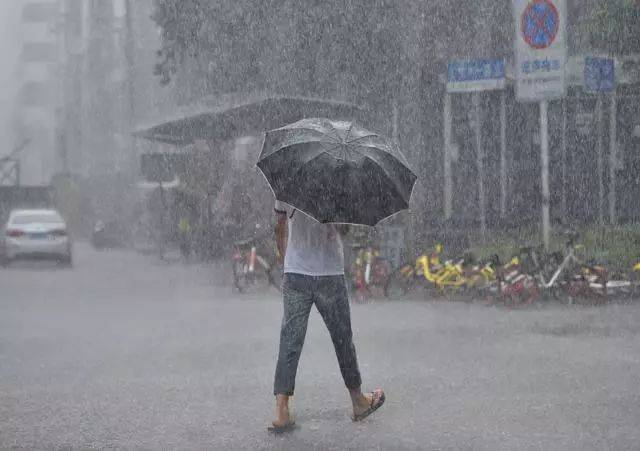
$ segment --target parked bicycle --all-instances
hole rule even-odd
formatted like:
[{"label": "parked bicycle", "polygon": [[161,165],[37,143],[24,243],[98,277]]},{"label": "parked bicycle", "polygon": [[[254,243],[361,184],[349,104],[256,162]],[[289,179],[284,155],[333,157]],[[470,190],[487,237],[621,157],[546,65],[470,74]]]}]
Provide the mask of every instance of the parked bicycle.
[{"label": "parked bicycle", "polygon": [[406,264],[397,269],[389,278],[385,291],[386,296],[391,299],[398,299],[407,295],[417,284],[421,284],[430,295],[443,296],[449,300],[458,299],[471,300],[477,296],[479,291],[495,278],[494,270],[489,262],[476,263],[471,253],[456,261],[448,260],[441,263],[441,256],[443,252],[443,245],[437,244],[431,253],[424,253],[417,257],[414,264]]},{"label": "parked bicycle", "polygon": [[391,270],[390,262],[381,257],[379,249],[372,244],[371,240],[367,240],[364,244],[359,243],[352,245],[355,254],[355,258],[350,268],[350,276],[352,285],[354,289],[354,301],[361,303],[367,302],[371,297],[375,289],[384,292]]},{"label": "parked bicycle", "polygon": [[640,294],[640,263],[635,263],[629,271],[613,272],[609,273],[606,286],[607,290],[607,294],[610,300],[623,301],[635,300]]},{"label": "parked bicycle", "polygon": [[492,305],[498,304],[510,308],[520,308],[529,305],[538,299],[540,293],[537,282],[534,277],[524,271],[522,266],[518,257],[513,257],[507,264],[502,264],[498,256],[494,255],[491,260],[496,276],[495,280],[486,287],[487,295],[487,304]]},{"label": "parked bicycle", "polygon": [[604,266],[586,263],[578,254],[585,248],[576,242],[579,234],[573,232],[568,232],[564,251],[547,254],[532,248],[523,248],[521,254],[531,263],[533,271],[529,274],[534,276],[540,290],[559,301],[571,304],[576,302],[600,304],[607,301],[607,272]]},{"label": "parked bicycle", "polygon": [[275,245],[266,243],[270,243],[270,240],[260,236],[261,227],[258,223],[256,226],[256,236],[245,240],[235,242],[232,259],[233,283],[236,288],[241,292],[255,291],[266,288],[271,285],[279,290],[281,285],[282,275],[280,268],[276,261],[275,251],[273,257],[267,257],[268,252],[267,249],[275,249]]}]

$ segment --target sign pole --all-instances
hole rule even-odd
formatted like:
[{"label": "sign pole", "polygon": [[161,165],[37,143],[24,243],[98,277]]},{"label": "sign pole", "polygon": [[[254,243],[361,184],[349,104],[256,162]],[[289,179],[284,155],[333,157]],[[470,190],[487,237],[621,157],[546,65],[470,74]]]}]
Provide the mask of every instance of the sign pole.
[{"label": "sign pole", "polygon": [[598,92],[596,110],[597,108],[597,167],[598,189],[598,220],[601,226],[604,222],[604,200],[605,196],[604,189],[604,177],[603,140],[603,97],[601,92]]},{"label": "sign pole", "polygon": [[445,92],[444,97],[443,113],[444,139],[444,213],[445,219],[450,219],[452,216],[452,211],[453,205],[452,201],[453,191],[451,158],[452,136],[452,115],[451,94]]},{"label": "sign pole", "polygon": [[501,146],[500,153],[500,186],[501,190],[500,205],[500,214],[502,220],[506,217],[507,205],[507,192],[508,188],[507,165],[506,129],[506,94],[504,90],[501,92],[500,103],[500,142]]},{"label": "sign pole", "polygon": [[561,144],[561,174],[562,178],[561,183],[562,183],[561,190],[561,208],[564,216],[568,216],[567,203],[567,191],[566,187],[567,165],[567,101],[565,97],[562,101],[562,121]]},{"label": "sign pole", "polygon": [[549,154],[548,131],[548,102],[544,100],[540,102],[540,133],[541,155],[541,180],[542,202],[542,232],[543,242],[545,250],[549,250],[551,229],[550,216],[550,200],[549,177]]},{"label": "sign pole", "polygon": [[614,89],[611,96],[610,125],[610,131],[609,136],[610,140],[609,179],[609,219],[611,225],[617,225],[617,195],[616,191],[617,187],[616,178],[617,154],[617,94],[615,88]]},{"label": "sign pole", "polygon": [[158,246],[158,251],[160,260],[164,260],[165,248],[165,236],[164,232],[165,226],[165,214],[166,208],[165,203],[165,196],[164,189],[161,179],[159,185],[159,190],[161,205],[162,210],[160,216],[160,228]]},{"label": "sign pole", "polygon": [[605,177],[604,158],[604,126],[603,121],[604,91],[612,92],[611,99],[609,143],[609,193],[608,197],[609,209],[609,220],[611,224],[615,224],[616,194],[615,177],[616,157],[615,150],[617,137],[616,132],[617,109],[615,69],[615,59],[599,57],[587,56],[585,60],[584,84],[587,91],[597,93],[596,113],[597,117],[597,146],[596,151],[597,155],[598,199],[598,223],[602,226],[605,222],[605,190],[604,181]]},{"label": "sign pole", "polygon": [[392,112],[393,130],[392,129],[393,138],[396,143],[396,144],[400,145],[399,132],[399,114],[398,103],[397,98],[393,100]]},{"label": "sign pole", "polygon": [[484,181],[484,151],[482,145],[482,132],[481,109],[481,93],[473,93],[473,101],[475,117],[475,135],[476,147],[478,187],[480,230],[482,243],[484,243],[486,238],[486,201]]}]

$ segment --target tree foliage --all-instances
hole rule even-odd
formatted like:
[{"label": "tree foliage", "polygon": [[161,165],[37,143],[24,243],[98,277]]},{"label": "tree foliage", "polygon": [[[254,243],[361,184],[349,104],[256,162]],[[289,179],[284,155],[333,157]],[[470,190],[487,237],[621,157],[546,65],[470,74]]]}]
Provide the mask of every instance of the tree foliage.
[{"label": "tree foliage", "polygon": [[616,54],[640,53],[640,0],[609,0],[600,2],[589,19],[587,26],[591,44],[594,49]]},{"label": "tree foliage", "polygon": [[155,72],[165,84],[180,74],[201,85],[200,89],[208,93],[232,92],[242,90],[262,90],[283,91],[305,95],[323,95],[340,89],[365,95],[371,92],[384,96],[400,84],[402,76],[402,29],[399,19],[399,3],[391,0],[355,0],[348,2],[332,0],[156,0],[153,18],[161,29],[162,41]]}]

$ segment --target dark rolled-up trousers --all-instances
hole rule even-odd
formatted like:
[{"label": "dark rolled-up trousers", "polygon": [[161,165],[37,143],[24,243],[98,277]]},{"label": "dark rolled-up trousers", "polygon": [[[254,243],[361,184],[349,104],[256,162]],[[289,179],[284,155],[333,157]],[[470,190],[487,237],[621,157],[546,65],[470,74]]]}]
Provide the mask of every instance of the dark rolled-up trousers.
[{"label": "dark rolled-up trousers", "polygon": [[274,394],[294,395],[295,379],[299,360],[303,347],[310,311],[314,304],[321,315],[330,334],[335,350],[343,379],[347,388],[354,389],[361,387],[361,377],[359,372],[355,347],[353,343],[348,296],[344,276],[311,276],[289,273],[285,273],[282,284],[284,311],[280,336],[279,353],[275,375]]}]

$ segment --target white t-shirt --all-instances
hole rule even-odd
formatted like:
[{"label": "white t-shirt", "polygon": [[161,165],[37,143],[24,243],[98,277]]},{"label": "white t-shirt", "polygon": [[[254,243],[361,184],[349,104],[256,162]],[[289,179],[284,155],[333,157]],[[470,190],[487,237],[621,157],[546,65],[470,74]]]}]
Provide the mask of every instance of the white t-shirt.
[{"label": "white t-shirt", "polygon": [[284,272],[314,276],[332,276],[344,274],[344,259],[342,239],[335,225],[323,224],[303,213],[284,203],[277,201],[275,207],[277,211],[286,212],[288,219],[288,238],[284,266]]}]

